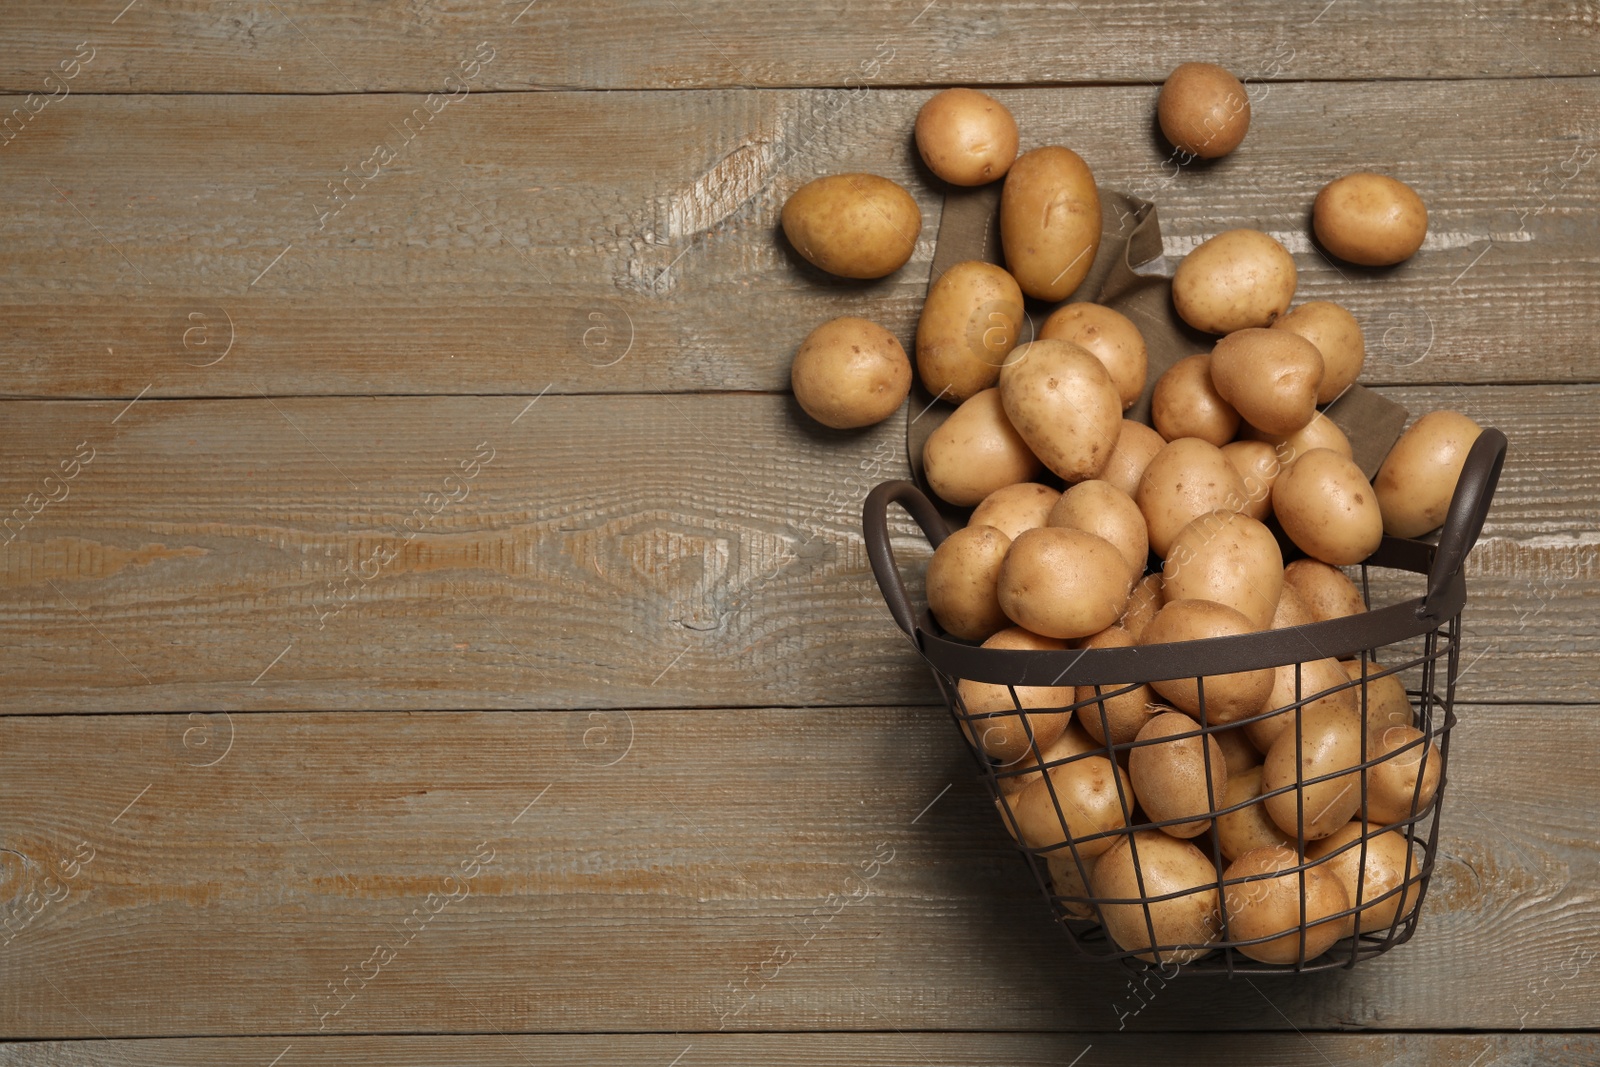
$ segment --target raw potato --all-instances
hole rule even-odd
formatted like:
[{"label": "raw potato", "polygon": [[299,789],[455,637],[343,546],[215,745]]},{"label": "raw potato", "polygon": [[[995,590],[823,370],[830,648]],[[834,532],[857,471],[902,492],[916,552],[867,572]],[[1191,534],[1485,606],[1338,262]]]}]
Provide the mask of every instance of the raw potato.
[{"label": "raw potato", "polygon": [[1136,831],[1100,856],[1088,878],[1093,897],[1124,900],[1182,894],[1151,903],[1103,904],[1101,910],[1109,935],[1121,949],[1134,952],[1143,961],[1179,964],[1191,962],[1207,954],[1220,933],[1220,899],[1217,871],[1211,861],[1193,843],[1153,830]]},{"label": "raw potato", "polygon": [[1059,737],[1048,745],[1040,744],[1040,758],[1036,758],[1030,746],[1021,758],[996,770],[997,782],[1001,792],[1009,796],[1017,794],[1041,776],[1039,768],[1084,753],[1096,753],[1101,751],[1101,745],[1088,736],[1076,722],[1069,719]]},{"label": "raw potato", "polygon": [[1025,531],[1013,542],[1003,561],[998,582],[999,600],[1009,619],[1035,633],[1062,639],[1086,637],[1113,625],[1125,609],[1132,583],[1125,561],[1115,546],[1098,536],[1074,529],[1049,527]]},{"label": "raw potato", "polygon": [[1142,643],[1144,634],[1150,622],[1163,605],[1162,580],[1159,572],[1144,576],[1135,586],[1130,596],[1128,605],[1119,624],[1138,642]]},{"label": "raw potato", "polygon": [[1295,587],[1288,582],[1289,568],[1285,567],[1285,581],[1272,622],[1273,629],[1312,624],[1317,620]]},{"label": "raw potato", "polygon": [[1145,518],[1151,547],[1158,555],[1165,556],[1178,532],[1193,519],[1212,511],[1237,511],[1243,508],[1246,498],[1243,482],[1232,465],[1216,446],[1194,438],[1181,438],[1167,444],[1153,457],[1142,475],[1135,498]]},{"label": "raw potato", "polygon": [[1144,338],[1134,323],[1118,311],[1096,303],[1078,302],[1061,307],[1051,314],[1040,328],[1039,339],[1060,339],[1080,345],[1104,364],[1119,394],[1124,411],[1143,393],[1148,371],[1148,354]]},{"label": "raw potato", "polygon": [[1010,544],[1010,538],[1003,532],[990,525],[974,525],[954,532],[935,550],[926,570],[926,595],[930,610],[946,631],[964,640],[983,641],[1010,624],[1001,608],[996,591],[1000,565]]},{"label": "raw potato", "polygon": [[1249,97],[1240,81],[1225,69],[1214,64],[1191,62],[1176,67],[1164,83],[1158,98],[1158,121],[1164,136],[1179,151],[1204,159],[1219,158],[1233,151],[1243,140],[1248,130],[1251,114]]},{"label": "raw potato", "polygon": [[1240,413],[1218,393],[1212,379],[1210,354],[1198,354],[1182,359],[1169,368],[1157,381],[1152,394],[1151,419],[1160,435],[1169,442],[1184,437],[1198,438],[1220,448],[1233,440],[1241,424]]},{"label": "raw potato", "polygon": [[1378,472],[1374,483],[1385,532],[1397,537],[1417,537],[1442,525],[1467,456],[1481,429],[1473,420],[1455,411],[1433,411],[1421,417],[1397,440]]},{"label": "raw potato", "polygon": [[1283,586],[1283,562],[1277,540],[1262,522],[1237,512],[1217,511],[1197,517],[1179,531],[1169,547],[1163,568],[1163,595],[1166,600],[1198,599],[1224,604],[1244,614],[1256,630],[1269,629]]},{"label": "raw potato", "polygon": [[1263,766],[1263,794],[1289,787],[1286,792],[1267,797],[1264,802],[1271,818],[1287,835],[1296,836],[1299,815],[1297,798],[1303,797],[1304,837],[1307,841],[1329,836],[1352,819],[1361,803],[1360,770],[1338,773],[1361,765],[1362,725],[1358,714],[1337,708],[1305,708],[1300,713],[1299,743],[1292,723],[1282,731],[1267,753]]},{"label": "raw potato", "polygon": [[968,526],[987,525],[996,527],[1012,541],[1025,530],[1046,525],[1051,511],[1061,496],[1059,491],[1036,482],[1022,482],[1000,488],[989,494],[974,510],[968,521]]},{"label": "raw potato", "polygon": [[1158,432],[1139,422],[1123,419],[1116,445],[1098,477],[1132,496],[1136,494],[1140,480],[1151,459],[1165,446],[1166,442]]},{"label": "raw potato", "polygon": [[933,283],[928,292],[918,324],[915,348],[918,374],[929,393],[957,404],[996,384],[1002,363],[1016,344],[1023,319],[1023,297],[1014,279],[1002,268],[982,261],[965,261],[952,266]]},{"label": "raw potato", "polygon": [[1303,454],[1315,448],[1326,448],[1353,459],[1353,449],[1347,437],[1339,427],[1322,413],[1318,413],[1301,429],[1286,435],[1268,433],[1246,423],[1241,427],[1241,437],[1248,441],[1266,443],[1273,447],[1280,467],[1286,468]]},{"label": "raw potato", "polygon": [[1180,317],[1193,328],[1215,334],[1225,334],[1251,327],[1268,327],[1289,308],[1298,281],[1294,260],[1283,246],[1264,232],[1239,228],[1216,235],[1189,252],[1180,263],[1171,282],[1174,305]]},{"label": "raw potato", "polygon": [[[1053,896],[1071,898],[1088,898],[1090,894],[1078,862],[1067,849],[1046,854],[1045,860],[1051,877]],[[1060,901],[1062,907],[1069,914],[1078,918],[1093,919],[1095,915],[1093,904],[1068,899]],[[1082,856],[1083,867],[1092,872],[1094,859]]]},{"label": "raw potato", "polygon": [[1074,152],[1062,146],[1046,146],[1029,151],[1016,160],[1005,180],[1000,205],[1000,224],[1005,263],[1026,295],[1051,302],[1063,301],[1084,281],[1100,245],[1102,224],[1100,201],[1094,178],[1087,164]]},{"label": "raw potato", "polygon": [[1332,181],[1319,192],[1313,206],[1313,229],[1318,240],[1329,253],[1349,262],[1367,266],[1385,266],[1400,263],[1419,250],[1427,234],[1428,212],[1422,200],[1411,187],[1393,178],[1369,172],[1357,172]]},{"label": "raw potato", "polygon": [[947,502],[959,506],[974,506],[1000,487],[1035,480],[1044,469],[1005,415],[998,388],[979,392],[961,405],[927,438],[923,455],[925,476],[934,493]]},{"label": "raw potato", "polygon": [[1221,451],[1239,475],[1245,489],[1246,503],[1241,513],[1263,522],[1271,513],[1271,489],[1281,469],[1276,449],[1268,442],[1241,440],[1222,445]]},{"label": "raw potato", "polygon": [[1070,483],[1096,477],[1110,458],[1123,422],[1118,394],[1104,365],[1081,346],[1058,340],[1040,340],[1016,347],[1000,371],[999,389],[1007,417],[1035,455],[1053,472]]},{"label": "raw potato", "polygon": [[[958,684],[958,692],[967,716],[988,716],[962,722],[963,730],[973,743],[1004,766],[1011,766],[1031,753],[1029,730],[1042,751],[1060,737],[1071,721],[1071,713],[1065,710],[1074,700],[1074,687],[1034,686],[1015,686],[1015,701],[1008,686],[963,679]],[[984,642],[982,647],[1017,650],[1064,650],[1067,646],[1063,642],[1013,627],[997,633]],[[1026,712],[1027,724],[1017,712],[1018,705]]]},{"label": "raw potato", "polygon": [[[1367,675],[1365,720],[1368,730],[1381,730],[1391,726],[1411,726],[1414,720],[1413,709],[1404,685],[1398,675],[1381,673],[1384,669],[1376,661],[1369,658],[1365,670]],[[1360,678],[1363,672],[1362,662],[1358,659],[1353,659],[1340,664],[1352,680]]]},{"label": "raw potato", "polygon": [[1291,561],[1285,568],[1285,583],[1296,591],[1310,612],[1313,621],[1324,621],[1364,613],[1367,609],[1363,596],[1346,575],[1337,568],[1313,559]]},{"label": "raw potato", "polygon": [[1293,309],[1273,323],[1271,328],[1293,332],[1311,342],[1322,356],[1324,371],[1316,400],[1318,406],[1330,403],[1356,382],[1364,365],[1365,351],[1364,337],[1359,323],[1349,311],[1337,304],[1327,301],[1311,301]]},{"label": "raw potato", "polygon": [[1104,756],[1088,755],[1047,770],[1048,782],[1042,778],[1025,787],[1010,803],[1014,835],[1026,848],[1041,849],[1064,844],[1072,838],[1079,855],[1097,856],[1116,845],[1123,837],[1108,832],[1126,827],[1124,797],[1131,810],[1132,794],[1126,773]]},{"label": "raw potato", "polygon": [[[1292,707],[1297,701],[1305,701],[1303,707],[1335,709],[1355,715],[1359,713],[1359,691],[1348,684],[1351,679],[1338,662],[1329,657],[1276,667],[1272,691],[1259,710],[1290,709],[1249,723],[1244,727],[1248,738],[1263,753],[1267,753],[1285,729],[1292,730],[1294,719]],[[1299,670],[1299,697],[1296,696],[1296,666]]]},{"label": "raw potato", "polygon": [[1140,508],[1129,495],[1104,480],[1091,479],[1070,487],[1061,494],[1048,516],[1047,525],[1080,530],[1099,536],[1114,545],[1127,562],[1131,573],[1130,582],[1139,580],[1145,573],[1149,550],[1147,528]]},{"label": "raw potato", "polygon": [[1359,468],[1349,459],[1329,449],[1312,449],[1301,456],[1277,478],[1273,491],[1273,510],[1285,533],[1299,548],[1317,560],[1337,566],[1361,563],[1379,546],[1383,535],[1383,526],[1376,495]]},{"label": "raw potato", "polygon": [[1010,111],[988,94],[968,88],[953,88],[939,92],[925,103],[919,111],[914,125],[915,141],[923,161],[936,176],[954,185],[973,186],[985,184],[1004,176],[1016,158],[1019,141],[1017,125]]},{"label": "raw potato", "polygon": [[1358,881],[1360,894],[1359,933],[1370,933],[1388,929],[1398,919],[1403,923],[1415,909],[1421,897],[1415,884],[1400,888],[1419,875],[1411,845],[1401,833],[1394,831],[1377,833],[1366,840],[1364,864],[1361,839],[1379,828],[1353,822],[1330,836],[1307,846],[1308,860],[1327,859],[1320,866],[1334,875],[1344,887],[1351,907],[1357,906]]},{"label": "raw potato", "polygon": [[[1076,690],[1076,701],[1087,702],[1077,710],[1077,720],[1086,734],[1100,744],[1107,744],[1107,732],[1105,728],[1109,724],[1109,744],[1125,744],[1134,740],[1146,723],[1163,709],[1153,703],[1154,695],[1148,685],[1140,684],[1129,689],[1127,682],[1095,686],[1079,686]],[[1137,642],[1128,631],[1119,626],[1114,626],[1081,641],[1079,647],[1085,649],[1126,648],[1137,646]]]},{"label": "raw potato", "polygon": [[782,228],[796,251],[815,267],[842,277],[861,279],[884,277],[904,265],[913,253],[921,225],[921,213],[915,201],[905,189],[889,179],[863,172],[820,177],[801,187],[787,199],[781,213]]},{"label": "raw potato", "polygon": [[[1223,894],[1228,922],[1227,933],[1231,940],[1253,940],[1283,934],[1258,943],[1239,946],[1237,950],[1247,957],[1267,963],[1290,964],[1317,958],[1350,932],[1349,917],[1335,918],[1351,906],[1342,882],[1325,866],[1308,867],[1302,874],[1293,870],[1301,864],[1294,848],[1276,845],[1250,851],[1232,862],[1223,875]],[[1250,881],[1232,881],[1276,872],[1290,872]]]},{"label": "raw potato", "polygon": [[[1253,632],[1257,629],[1245,615],[1235,609],[1208,600],[1170,600],[1146,627],[1141,640],[1143,646],[1237,635]],[[1223,675],[1204,676],[1206,722],[1213,725],[1237,720],[1258,713],[1271,690],[1274,673],[1270,668]],[[1199,685],[1194,677],[1152,681],[1152,687],[1182,712],[1197,718],[1200,714]]]},{"label": "raw potato", "polygon": [[802,343],[792,364],[791,381],[796,399],[809,416],[834,429],[851,429],[879,423],[900,408],[911,387],[911,365],[898,339],[882,327],[866,319],[845,316],[831,320],[815,328]]},{"label": "raw potato", "polygon": [[1437,792],[1442,764],[1442,756],[1436,744],[1426,739],[1422,731],[1408,725],[1371,729],[1368,744],[1368,758],[1382,760],[1367,770],[1367,820],[1380,826],[1401,822],[1429,808]]},{"label": "raw potato", "polygon": [[1237,776],[1261,765],[1263,758],[1262,753],[1251,744],[1242,728],[1237,727],[1216,732],[1211,735],[1218,743],[1222,750],[1229,775],[1230,787]]},{"label": "raw potato", "polygon": [[[1231,861],[1255,849],[1281,845],[1293,845],[1293,839],[1284,833],[1271,819],[1259,799],[1261,791],[1261,767],[1255,766],[1238,772],[1230,771],[1223,807],[1231,807],[1255,800],[1238,810],[1218,815],[1215,819],[1215,836],[1223,858]],[[1238,730],[1227,731],[1225,735],[1238,735]]]},{"label": "raw potato", "polygon": [[1157,742],[1132,749],[1129,758],[1129,771],[1139,803],[1152,822],[1190,818],[1186,821],[1162,828],[1163,832],[1179,838],[1193,838],[1211,827],[1210,813],[1220,807],[1227,787],[1226,760],[1216,740],[1199,735],[1195,721],[1187,715],[1174,711],[1157,714],[1137,733],[1137,742]]},{"label": "raw potato", "polygon": [[1217,393],[1249,423],[1267,433],[1292,434],[1309,424],[1317,414],[1316,399],[1323,372],[1322,357],[1314,344],[1297,334],[1263,329],[1242,329],[1224,336],[1214,347],[1211,360],[1211,377]]}]

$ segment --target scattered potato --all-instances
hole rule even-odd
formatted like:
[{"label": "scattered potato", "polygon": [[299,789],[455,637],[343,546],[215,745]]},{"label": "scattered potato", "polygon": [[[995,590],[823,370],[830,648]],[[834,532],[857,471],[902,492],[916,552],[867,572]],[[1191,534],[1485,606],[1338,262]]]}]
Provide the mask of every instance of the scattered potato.
[{"label": "scattered potato", "polygon": [[1005,175],[1015,160],[1019,142],[1018,128],[1009,109],[986,93],[968,88],[952,88],[937,93],[922,106],[915,121],[914,135],[919,153],[925,163],[936,176],[954,185],[973,186],[985,184]]},{"label": "scattered potato", "polygon": [[1313,228],[1317,238],[1330,254],[1352,263],[1368,266],[1385,266],[1400,263],[1419,250],[1426,236],[1428,216],[1425,204],[1412,188],[1392,177],[1360,171],[1332,181],[1319,192],[1313,206]]},{"label": "scattered potato", "polygon": [[909,393],[911,382],[910,363],[900,342],[884,328],[865,319],[847,316],[833,319],[815,328],[801,344],[791,368],[791,382],[797,402],[813,419],[835,429],[852,429],[876,424],[897,411]]}]

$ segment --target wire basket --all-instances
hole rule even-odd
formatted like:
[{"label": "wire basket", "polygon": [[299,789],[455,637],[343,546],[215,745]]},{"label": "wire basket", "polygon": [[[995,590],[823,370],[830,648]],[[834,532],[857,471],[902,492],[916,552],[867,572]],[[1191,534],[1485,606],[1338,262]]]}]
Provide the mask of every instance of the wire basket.
[{"label": "wire basket", "polygon": [[[885,482],[871,491],[864,505],[864,536],[874,576],[895,621],[924,657],[1013,839],[1080,952],[1171,977],[1178,973],[1292,973],[1347,967],[1383,953],[1412,937],[1435,862],[1460,654],[1460,614],[1467,596],[1462,564],[1482,529],[1505,456],[1506,437],[1485,428],[1469,451],[1437,544],[1387,536],[1360,569],[1360,589],[1369,611],[1323,622],[1227,637],[1147,646],[1039,651],[984,648],[946,634],[928,611],[915,611],[896,567],[887,520],[891,502],[906,509],[935,548],[950,532],[931,500],[909,481]],[[1295,736],[1293,782],[1231,804],[1219,794],[1210,759],[1202,758],[1208,810],[1155,821],[1143,810],[1123,769],[1142,746],[1178,741],[1201,746],[1245,743],[1245,732],[1279,716]],[[1283,842],[1294,850],[1285,866],[1231,878],[1212,822],[1190,843],[1210,860],[1213,877],[1175,877],[1163,858],[1169,843],[1201,821],[1232,816],[1272,799],[1294,805],[1296,833]],[[1366,725],[1399,690],[1390,679],[1406,681],[1402,717],[1420,735],[1391,749],[1362,727],[1359,760],[1318,775],[1302,758],[1317,702],[1354,699]],[[1192,731],[1166,737],[1118,741],[1108,718],[1108,703],[1147,684],[1192,678],[1199,702]],[[1207,678],[1292,666],[1294,697],[1243,718],[1218,715],[1204,697]],[[1283,894],[1298,900],[1298,924],[1261,931],[1236,929],[1246,894]],[[1335,839],[1324,834],[1313,806],[1331,781],[1360,791],[1353,822]],[[1356,888],[1347,908],[1312,911],[1307,883],[1323,883],[1342,861]],[[1422,595],[1372,608],[1374,571],[1390,570],[1413,586],[1425,575]],[[1380,776],[1416,767],[1409,808],[1376,809]],[[1099,725],[1104,742],[1062,746],[1040,736],[1065,716]],[[1324,657],[1361,664],[1346,668],[1347,681],[1311,691],[1305,666]],[[1003,762],[976,742],[976,734],[1001,727],[1017,731],[1024,750]],[[1009,695],[1009,706],[968,709],[961,681],[988,684]],[[1067,786],[1092,774],[1113,815],[1099,819]],[[1116,877],[1107,869],[1095,896],[1094,866],[1115,853]],[[1071,687],[1070,699],[1039,706],[1038,693]]]}]

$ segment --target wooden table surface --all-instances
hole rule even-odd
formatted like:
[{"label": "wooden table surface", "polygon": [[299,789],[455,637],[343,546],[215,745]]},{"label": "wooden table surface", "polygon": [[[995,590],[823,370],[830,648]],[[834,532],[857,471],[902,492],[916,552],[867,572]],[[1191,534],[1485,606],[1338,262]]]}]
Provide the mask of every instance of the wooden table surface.
[{"label": "wooden table surface", "polygon": [[[965,0],[787,3],[525,0],[7,0],[0,10],[0,291],[5,399],[0,402],[0,913],[0,1064],[1113,1064],[1600,1063],[1600,625],[1600,348],[1600,17],[1588,2],[1431,0],[1126,4]],[[1089,160],[1101,183],[1158,201],[1169,252],[1241,224],[1286,235],[1301,272],[1300,298],[1340,300],[1364,322],[1370,383],[1415,411],[1454,407],[1511,437],[1501,492],[1469,569],[1466,663],[1438,865],[1416,940],[1353,971],[1285,980],[1187,980],[1135,999],[1122,972],[1076,960],[993,816],[928,677],[892,626],[867,570],[857,513],[868,486],[906,473],[902,417],[861,433],[818,430],[787,394],[796,343],[825,317],[863,313],[911,342],[942,203],[909,138],[931,86],[984,85],[1016,112],[1026,145],[1065,142]],[[825,279],[791,254],[775,227],[782,200],[811,176],[878,171],[913,190],[926,220],[911,263],[873,285]],[[1424,251],[1394,272],[1338,270],[1304,240],[1310,199],[1325,180],[1371,166],[1414,184],[1432,212]],[[1168,166],[1151,118],[1160,79],[1189,58],[1222,62],[1252,85],[1254,123],[1241,151],[1212,167]]]}]

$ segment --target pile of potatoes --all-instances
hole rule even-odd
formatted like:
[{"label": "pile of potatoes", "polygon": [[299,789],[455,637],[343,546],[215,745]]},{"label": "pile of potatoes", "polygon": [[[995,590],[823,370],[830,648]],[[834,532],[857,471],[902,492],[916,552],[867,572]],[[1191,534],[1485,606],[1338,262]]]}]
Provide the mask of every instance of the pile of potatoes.
[{"label": "pile of potatoes", "polygon": [[[932,97],[916,120],[916,145],[941,180],[967,186],[1004,178],[999,217],[1006,267],[972,260],[952,267],[932,284],[917,328],[915,368],[928,392],[958,405],[927,440],[922,457],[927,485],[948,504],[973,508],[969,521],[936,549],[925,574],[928,605],[945,632],[988,648],[1034,650],[1133,648],[1299,626],[1367,611],[1364,598],[1339,568],[1363,562],[1387,534],[1411,538],[1440,526],[1478,425],[1454,411],[1425,414],[1404,433],[1371,483],[1353,460],[1349,440],[1321,410],[1357,381],[1366,355],[1360,323],[1344,307],[1323,300],[1294,305],[1296,263],[1280,243],[1260,230],[1232,229],[1197,245],[1175,270],[1173,308],[1188,325],[1217,337],[1212,350],[1180,361],[1153,383],[1150,426],[1123,416],[1147,387],[1148,349],[1134,321],[1093,302],[1059,305],[1030,342],[1019,344],[1026,299],[1059,303],[1080,286],[1101,242],[1101,214],[1094,176],[1077,152],[1052,144],[1017,155],[1017,124],[1004,106],[981,92],[957,88]],[[1252,959],[1285,964],[1312,959],[1348,935],[1386,930],[1416,907],[1418,867],[1406,829],[1433,804],[1443,759],[1431,736],[1419,731],[1403,682],[1369,657],[1344,663],[1317,657],[1275,669],[1111,686],[1006,686],[963,680],[958,687],[967,737],[993,764],[1004,822],[1023,847],[1042,852],[1067,911],[1102,923],[1118,947],[1154,962],[1188,963],[1224,940]],[[909,260],[921,221],[913,198],[892,181],[858,174],[823,177],[798,190],[782,211],[785,233],[808,262],[847,277],[881,277]],[[891,333],[862,318],[823,324],[801,346],[791,376],[800,406],[830,427],[866,426],[897,410],[911,384],[911,361]],[[1359,172],[1328,184],[1315,201],[1312,226],[1322,246],[1353,263],[1397,263],[1421,248],[1427,212],[1412,190],[1391,178]],[[1238,82],[1219,68],[1186,63],[1163,90],[1159,120],[1178,149],[1210,158],[1233,150],[1248,127],[1248,100]],[[1285,566],[1283,545],[1303,555]]]}]

